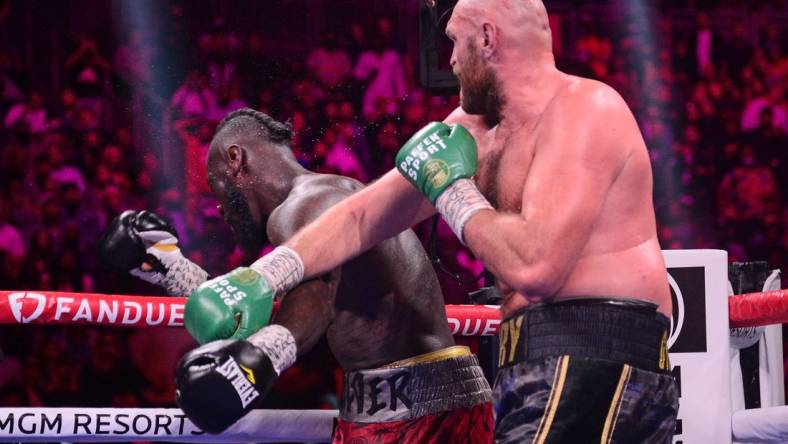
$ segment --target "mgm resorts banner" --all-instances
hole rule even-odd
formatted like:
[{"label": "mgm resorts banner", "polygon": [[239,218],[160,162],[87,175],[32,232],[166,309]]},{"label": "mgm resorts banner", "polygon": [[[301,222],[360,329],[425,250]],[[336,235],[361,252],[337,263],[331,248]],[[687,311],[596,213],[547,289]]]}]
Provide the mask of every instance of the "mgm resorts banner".
[{"label": "mgm resorts banner", "polygon": [[723,444],[731,442],[731,425],[729,325],[727,282],[727,252],[720,250],[665,250],[664,254],[673,302],[673,315],[671,321],[671,334],[668,342],[673,373],[679,382],[680,392],[680,405],[673,443],[694,444],[708,443]]},{"label": "mgm resorts banner", "polygon": [[220,435],[206,434],[193,425],[180,409],[135,408],[131,409],[113,408],[21,408],[0,408],[0,442],[116,442],[147,441],[235,443],[250,442],[280,442],[284,441],[311,442],[330,440],[334,421],[337,415],[337,410],[254,410]]}]

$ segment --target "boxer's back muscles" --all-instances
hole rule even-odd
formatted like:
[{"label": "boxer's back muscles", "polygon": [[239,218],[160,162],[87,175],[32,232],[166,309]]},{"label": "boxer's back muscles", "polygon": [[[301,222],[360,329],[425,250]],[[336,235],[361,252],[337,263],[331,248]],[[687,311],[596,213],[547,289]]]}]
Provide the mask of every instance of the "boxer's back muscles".
[{"label": "boxer's back muscles", "polygon": [[[360,256],[347,262],[341,268],[315,280],[305,282],[285,297],[274,322],[284,325],[293,332],[301,348],[309,348],[325,330],[333,354],[345,370],[376,367],[391,362],[453,345],[453,340],[447,324],[441,291],[432,267],[417,237],[410,229],[387,240]],[[269,217],[267,228],[269,238],[273,244],[282,244],[299,229],[316,218],[332,205],[364,187],[359,182],[339,176],[309,174],[302,177],[285,200]],[[327,297],[326,293],[333,295],[333,307]]]},{"label": "boxer's back muscles", "polygon": [[[591,231],[579,254],[569,260],[575,262],[552,301],[579,297],[629,297],[655,302],[663,313],[671,311],[663,258],[657,241],[652,196],[652,177],[649,156],[636,122],[625,103],[613,89],[599,82],[565,75],[565,83],[544,111],[510,132],[498,127],[488,130],[479,126],[477,116],[455,116],[453,120],[468,126],[479,144],[480,163],[475,183],[498,211],[519,214],[526,220],[545,217],[549,213],[559,215],[557,220],[582,231],[587,223]],[[561,207],[575,207],[574,199],[581,199],[598,194],[600,204],[575,222],[560,220]],[[529,304],[524,295],[512,292],[503,309],[510,312]],[[556,244],[544,246],[546,250],[562,248],[560,236]],[[588,142],[588,150],[580,153],[575,147]]]}]

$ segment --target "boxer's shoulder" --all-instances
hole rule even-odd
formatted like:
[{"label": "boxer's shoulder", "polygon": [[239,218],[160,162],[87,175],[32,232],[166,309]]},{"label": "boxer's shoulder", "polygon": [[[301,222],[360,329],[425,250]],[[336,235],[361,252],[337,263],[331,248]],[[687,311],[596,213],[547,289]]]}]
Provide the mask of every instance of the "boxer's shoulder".
[{"label": "boxer's shoulder", "polygon": [[454,111],[447,116],[442,122],[448,125],[455,124],[460,124],[470,131],[472,134],[476,131],[486,131],[490,129],[484,121],[484,116],[480,115],[472,115],[465,112],[461,107],[457,107]]},{"label": "boxer's shoulder", "polygon": [[510,143],[525,146],[533,145],[534,158],[566,160],[570,158],[581,159],[587,167],[593,163],[599,169],[618,171],[642,141],[638,125],[632,113],[623,99],[613,88],[601,82],[574,76],[566,76],[566,82],[556,92],[542,114],[535,132],[526,127],[517,130],[512,136]]},{"label": "boxer's shoulder", "polygon": [[363,187],[361,183],[349,178],[331,175],[314,174],[306,176],[297,182],[283,203],[273,210],[267,222],[267,231],[269,239],[276,245],[284,242],[302,228],[322,214],[326,210]]},{"label": "boxer's shoulder", "polygon": [[483,115],[472,115],[463,111],[461,107],[457,107],[454,111],[447,116],[442,122],[448,125],[459,124],[468,130],[475,140],[481,152],[485,151],[488,144],[490,143],[493,132],[486,123]]},{"label": "boxer's shoulder", "polygon": [[476,141],[478,143],[484,139],[485,135],[489,134],[490,128],[484,121],[484,116],[469,114],[462,110],[459,106],[444,119],[442,122],[448,125],[460,124],[468,130]]},{"label": "boxer's shoulder", "polygon": [[361,189],[365,186],[360,182],[354,179],[348,177],[330,174],[308,174],[301,177],[294,186],[290,194],[292,196],[297,196],[303,194],[309,194],[319,192],[354,192]]},{"label": "boxer's shoulder", "polygon": [[560,144],[563,148],[575,150],[585,147],[596,152],[614,151],[619,154],[630,152],[640,135],[638,126],[633,114],[620,94],[608,85],[595,80],[572,76],[568,76],[569,80],[565,86],[558,91],[545,110],[540,127],[543,136],[550,138],[557,135],[556,140],[576,139],[588,142],[584,144]]},{"label": "boxer's shoulder", "polygon": [[551,113],[572,111],[573,114],[581,113],[591,119],[609,120],[609,113],[624,113],[631,114],[627,104],[619,93],[612,87],[602,82],[596,80],[574,76],[567,76],[567,81],[564,87],[558,90],[554,98],[547,107],[546,112]]}]

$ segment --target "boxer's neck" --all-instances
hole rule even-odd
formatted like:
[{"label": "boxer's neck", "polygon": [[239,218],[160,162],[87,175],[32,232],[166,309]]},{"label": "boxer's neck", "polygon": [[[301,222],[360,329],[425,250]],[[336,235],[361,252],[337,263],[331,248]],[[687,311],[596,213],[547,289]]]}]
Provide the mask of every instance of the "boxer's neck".
[{"label": "boxer's neck", "polygon": [[269,214],[286,200],[296,183],[299,177],[314,174],[305,169],[295,160],[283,156],[278,158],[273,158],[269,157],[264,160],[265,165],[261,165],[256,168],[256,171],[264,171],[268,174],[260,174],[255,178],[256,185],[254,190],[258,203],[265,214]]},{"label": "boxer's neck", "polygon": [[551,54],[545,56],[543,60],[533,63],[512,64],[500,70],[499,77],[502,95],[504,99],[499,124],[500,128],[513,130],[539,118],[559,88],[562,80],[562,75],[556,68]]}]

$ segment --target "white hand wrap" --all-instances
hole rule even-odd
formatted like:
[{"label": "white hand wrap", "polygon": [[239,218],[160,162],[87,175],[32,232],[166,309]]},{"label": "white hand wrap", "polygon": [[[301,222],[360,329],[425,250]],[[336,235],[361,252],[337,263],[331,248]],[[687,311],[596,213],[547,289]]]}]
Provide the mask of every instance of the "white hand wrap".
[{"label": "white hand wrap", "polygon": [[188,297],[193,291],[203,283],[208,280],[208,273],[199,266],[185,257],[182,256],[168,265],[167,273],[158,284],[164,287],[168,294],[172,296],[184,296]]},{"label": "white hand wrap", "polygon": [[247,340],[257,347],[263,350],[271,361],[277,375],[294,364],[297,356],[297,349],[295,339],[290,331],[284,326],[273,324],[263,328],[249,337]]},{"label": "white hand wrap", "polygon": [[137,268],[130,270],[130,274],[149,283],[163,287],[170,296],[189,296],[197,287],[208,279],[208,273],[196,264],[183,256],[182,252],[178,247],[178,240],[170,232],[153,230],[139,233],[140,238],[147,244],[146,252],[157,258],[165,269],[166,273],[151,270],[147,271]]},{"label": "white hand wrap", "polygon": [[261,274],[271,286],[274,290],[276,295],[283,294],[296,286],[303,280],[304,272],[304,266],[302,260],[294,250],[284,246],[279,246],[270,253],[264,256],[253,263],[250,268]]},{"label": "white hand wrap", "polygon": [[481,193],[470,179],[459,179],[447,188],[437,199],[434,206],[464,245],[463,229],[468,220],[478,211],[487,209],[494,210],[492,206]]}]

